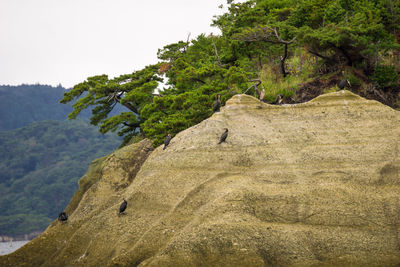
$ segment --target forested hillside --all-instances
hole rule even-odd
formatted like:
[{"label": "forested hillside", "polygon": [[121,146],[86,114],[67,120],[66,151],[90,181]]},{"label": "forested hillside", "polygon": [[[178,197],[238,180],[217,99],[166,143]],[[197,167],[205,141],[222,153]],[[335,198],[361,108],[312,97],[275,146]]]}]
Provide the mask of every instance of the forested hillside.
[{"label": "forested hillside", "polygon": [[78,187],[78,180],[86,172],[90,162],[109,153],[117,148],[121,141],[115,134],[101,135],[95,127],[89,125],[87,121],[76,120],[78,121],[46,121],[33,123],[28,126],[12,131],[0,132],[0,235],[20,235],[36,231],[41,231],[45,229],[49,222],[57,218],[59,212],[63,210]]},{"label": "forested hillside", "polygon": [[[64,105],[59,103],[66,89],[60,86],[56,87],[37,84],[36,85],[0,86],[0,235],[9,235],[13,236],[27,234],[33,231],[41,231],[45,229],[50,221],[57,217],[58,213],[65,207],[77,187],[77,182],[87,169],[91,161],[112,152],[120,145],[121,139],[115,134],[103,135],[90,125],[88,119],[91,113],[89,108],[79,116],[80,120],[75,122],[67,121],[67,114],[72,111],[71,105]],[[120,109],[113,112],[121,112],[121,107],[116,107]]]},{"label": "forested hillside", "polygon": [[36,84],[37,85],[24,85],[14,86],[0,85],[0,131],[10,130],[25,126],[35,121],[48,120],[65,120],[68,113],[72,111],[72,107],[69,105],[61,105],[58,103],[66,89],[60,86],[56,87]]},{"label": "forested hillside", "polygon": [[[60,99],[62,99],[64,93],[69,91],[60,85],[56,87],[38,84],[32,85],[23,84],[18,86],[0,85],[0,131],[5,131],[20,128],[34,122],[45,120],[55,120],[62,121],[67,119],[67,115],[73,110],[71,105],[64,105],[59,103]],[[88,109],[80,114],[79,118],[89,118],[91,115],[91,109]],[[117,114],[126,109],[119,105],[110,115]]]}]

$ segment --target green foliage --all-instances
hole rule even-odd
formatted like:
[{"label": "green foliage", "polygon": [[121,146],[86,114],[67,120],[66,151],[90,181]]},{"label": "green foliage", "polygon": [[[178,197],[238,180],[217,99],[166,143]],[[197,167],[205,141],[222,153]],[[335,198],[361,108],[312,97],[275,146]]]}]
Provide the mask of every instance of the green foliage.
[{"label": "green foliage", "polygon": [[[154,145],[161,144],[168,132],[174,135],[180,131],[200,122],[212,114],[212,106],[217,94],[221,94],[223,102],[234,94],[242,92],[247,88],[249,79],[256,77],[250,65],[242,66],[235,64],[237,58],[236,43],[232,44],[228,39],[211,36],[200,35],[189,43],[181,41],[177,43],[168,45],[158,51],[158,57],[162,62],[147,67],[142,70],[110,80],[106,75],[94,76],[77,85],[70,91],[65,93],[61,103],[77,100],[73,105],[74,109],[68,117],[74,119],[82,110],[94,105],[91,123],[99,126],[100,132],[118,131],[119,135],[124,136],[124,144],[128,143],[131,138],[138,135],[145,136],[154,140]],[[163,74],[168,79],[166,88],[160,92],[160,96],[153,95]],[[130,112],[124,112],[110,117],[109,112],[118,104],[127,107]]]},{"label": "green foliage", "polygon": [[65,120],[66,116],[73,109],[69,106],[58,104],[58,101],[62,96],[65,90],[62,86],[54,87],[36,84],[36,85],[4,86],[0,86],[0,131],[10,130],[25,126],[35,121],[48,119],[53,120]]},{"label": "green foliage", "polygon": [[299,51],[295,51],[294,56],[290,58],[287,62],[287,69],[291,74],[284,78],[279,71],[279,67],[278,62],[273,62],[268,65],[264,66],[259,75],[263,86],[265,90],[265,95],[264,99],[270,103],[274,102],[278,94],[282,94],[286,99],[294,95],[300,84],[311,80],[313,75],[314,63],[311,57],[308,55],[301,54]]},{"label": "green foliage", "polygon": [[86,172],[90,162],[94,159],[108,154],[118,146],[121,140],[114,135],[103,135],[97,132],[96,128],[81,120],[72,122],[66,121],[62,122],[52,121],[46,121],[34,123],[19,129],[0,133],[0,235],[17,235],[45,229],[50,221],[54,220],[65,207],[76,189],[79,178]]},{"label": "green foliage", "polygon": [[[396,39],[400,32],[399,23],[400,6],[398,1],[384,0],[285,0],[281,1],[267,0],[252,0],[241,3],[228,2],[228,12],[214,18],[213,25],[221,30],[222,34],[218,36],[200,34],[192,40],[182,41],[164,46],[157,54],[160,62],[130,74],[111,79],[103,75],[88,78],[85,82],[77,85],[65,95],[61,102],[65,103],[78,99],[69,117],[74,118],[84,109],[94,106],[91,123],[99,126],[101,132],[116,131],[123,137],[126,144],[132,137],[141,136],[153,139],[155,145],[161,144],[167,133],[175,134],[201,121],[211,115],[211,107],[217,94],[221,94],[223,104],[231,95],[245,91],[250,84],[249,79],[260,78],[266,90],[266,99],[273,100],[279,92],[287,97],[295,93],[300,84],[306,82],[320,72],[335,72],[349,65],[355,68],[363,68],[364,72],[369,75],[376,64],[399,49]],[[159,91],[159,96],[152,96],[162,75],[167,78],[166,87]],[[109,114],[116,104],[124,106],[130,111],[111,116]],[[353,78],[354,85],[362,83]]]},{"label": "green foliage", "polygon": [[[179,132],[204,120],[212,114],[212,105],[216,98],[217,93],[222,95],[222,103],[234,94],[244,91],[247,86],[247,82],[252,73],[246,71],[242,68],[230,64],[230,58],[229,51],[222,49],[227,45],[226,40],[211,36],[199,35],[183,53],[171,52],[171,48],[175,49],[181,46],[170,45],[159,51],[159,57],[167,61],[169,68],[165,74],[169,79],[167,84],[171,86],[162,92],[162,97],[153,97],[153,103],[146,105],[142,110],[140,117],[145,121],[140,125],[146,137],[153,139],[155,147],[162,143],[167,133],[171,133],[173,136]],[[168,57],[172,54],[175,57]]]},{"label": "green foliage", "polygon": [[388,87],[393,86],[397,83],[399,76],[396,70],[395,66],[389,65],[378,65],[375,69],[372,77],[370,78],[374,81],[380,86],[378,87]]},{"label": "green foliage", "polygon": [[[73,111],[67,116],[71,119],[75,119],[83,110],[93,106],[92,115],[90,121],[92,125],[99,125],[101,133],[119,130],[118,134],[122,136],[127,134],[134,135],[140,133],[140,124],[143,122],[139,114],[146,104],[151,103],[153,96],[152,94],[157,87],[158,82],[163,80],[158,74],[159,64],[148,66],[141,70],[128,74],[122,75],[113,79],[109,79],[107,75],[101,75],[90,77],[85,81],[74,86],[72,90],[66,92],[60,102],[65,104],[74,100],[78,100],[73,105]],[[111,117],[107,117],[117,104],[122,105],[130,111],[129,113],[125,112]],[[124,143],[130,140],[124,139]]]},{"label": "green foliage", "polygon": [[352,87],[357,88],[361,86],[362,85],[362,81],[354,75],[353,74],[349,74],[347,77],[347,79],[349,82],[351,86]]},{"label": "green foliage", "polygon": [[351,1],[333,0],[329,1],[311,0],[303,0],[298,3],[287,22],[298,28],[298,38],[304,45],[308,51],[321,58],[331,65],[339,65],[344,63],[350,66],[363,66],[368,72],[372,65],[378,60],[377,53],[386,53],[387,51],[399,48],[394,37],[393,33],[387,30],[394,20],[390,19],[385,19],[382,15],[382,5],[385,0],[375,1]]},{"label": "green foliage", "polygon": [[[278,57],[282,55],[282,48],[273,48],[274,42],[278,43],[271,29],[276,29],[282,39],[287,41],[293,39],[297,40],[296,46],[302,46],[309,52],[325,61],[324,63],[333,66],[345,64],[358,67],[363,67],[366,71],[370,71],[375,62],[380,61],[380,56],[392,50],[399,49],[394,36],[399,34],[399,23],[400,5],[398,1],[382,0],[369,1],[363,0],[330,0],[326,1],[318,0],[284,1],[258,0],[231,5],[228,13],[218,17],[214,20],[214,25],[220,28],[224,35],[242,40],[245,44],[239,44],[249,50],[245,54],[250,55],[256,50],[262,59],[267,56],[262,53],[268,50],[269,59]],[[254,46],[255,41],[259,47]]]}]

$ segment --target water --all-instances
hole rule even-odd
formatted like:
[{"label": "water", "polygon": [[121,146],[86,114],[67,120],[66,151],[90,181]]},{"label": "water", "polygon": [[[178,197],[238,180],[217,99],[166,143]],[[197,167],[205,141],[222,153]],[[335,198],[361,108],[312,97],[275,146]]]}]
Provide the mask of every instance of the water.
[{"label": "water", "polygon": [[22,241],[4,242],[0,242],[0,255],[5,255],[13,252],[18,249],[24,245],[29,242],[29,240],[26,240]]}]

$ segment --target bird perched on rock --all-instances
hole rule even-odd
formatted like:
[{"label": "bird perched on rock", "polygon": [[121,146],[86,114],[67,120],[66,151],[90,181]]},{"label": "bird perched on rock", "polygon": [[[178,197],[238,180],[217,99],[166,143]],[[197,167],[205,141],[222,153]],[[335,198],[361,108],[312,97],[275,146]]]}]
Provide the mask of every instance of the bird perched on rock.
[{"label": "bird perched on rock", "polygon": [[58,219],[60,222],[64,222],[68,220],[68,216],[64,211],[62,212],[58,215]]},{"label": "bird perched on rock", "polygon": [[345,87],[351,86],[349,81],[346,79],[341,79],[343,80],[339,81],[338,86],[342,91]]},{"label": "bird perched on rock", "polygon": [[220,140],[218,144],[222,144],[220,143],[225,142],[228,135],[228,130],[229,129],[225,128],[225,132],[221,135]]},{"label": "bird perched on rock", "polygon": [[282,94],[278,94],[275,100],[274,104],[279,104],[277,105],[283,104],[283,95]]},{"label": "bird perched on rock", "polygon": [[123,197],[123,202],[121,204],[119,210],[119,214],[117,215],[123,214],[127,207],[127,202]]},{"label": "bird perched on rock", "polygon": [[[342,90],[346,87],[351,86],[350,82],[345,78],[344,78],[338,82],[337,86]],[[345,72],[343,71],[341,73],[343,78],[345,76]]]},{"label": "bird perched on rock", "polygon": [[163,150],[167,149],[166,148],[169,144],[171,140],[171,135],[172,134],[168,133],[165,139],[164,144]]},{"label": "bird perched on rock", "polygon": [[220,97],[222,96],[219,94],[218,93],[216,101],[213,106],[213,112],[216,112],[220,110],[221,102]]}]

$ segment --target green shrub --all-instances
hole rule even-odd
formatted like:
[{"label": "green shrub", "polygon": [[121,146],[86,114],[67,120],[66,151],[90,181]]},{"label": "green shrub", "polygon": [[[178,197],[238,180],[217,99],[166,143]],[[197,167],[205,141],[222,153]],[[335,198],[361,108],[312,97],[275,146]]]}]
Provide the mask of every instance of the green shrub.
[{"label": "green shrub", "polygon": [[398,74],[394,65],[379,65],[375,68],[373,76],[370,78],[374,81],[381,87],[388,87],[392,86],[396,84],[398,79]]},{"label": "green shrub", "polygon": [[352,74],[349,74],[347,80],[348,78],[349,84],[350,82],[351,87],[357,88],[361,86],[362,81],[358,78]]}]

